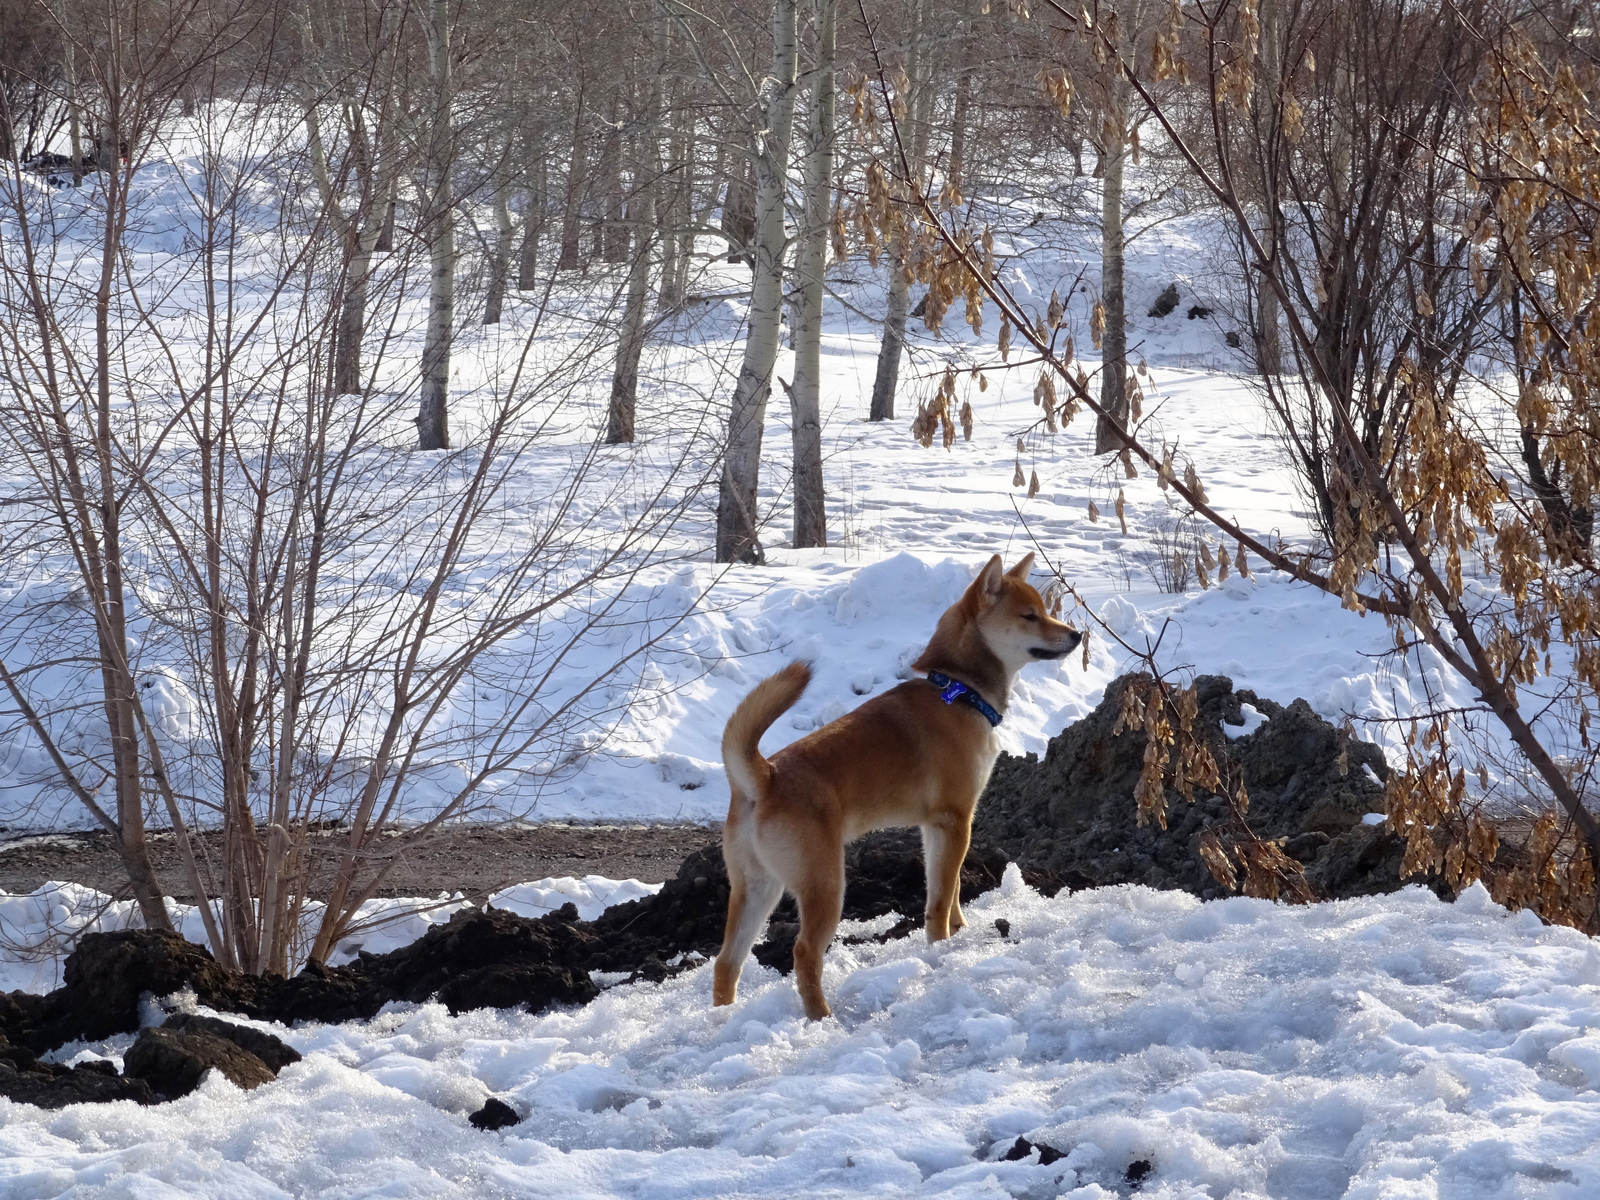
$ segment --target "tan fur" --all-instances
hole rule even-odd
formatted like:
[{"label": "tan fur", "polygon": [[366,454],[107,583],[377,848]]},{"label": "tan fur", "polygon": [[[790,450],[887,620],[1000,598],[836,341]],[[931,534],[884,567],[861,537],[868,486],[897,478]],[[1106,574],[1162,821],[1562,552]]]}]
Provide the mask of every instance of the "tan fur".
[{"label": "tan fur", "polygon": [[[759,738],[798,699],[810,680],[810,667],[797,661],[760,683],[740,705],[724,730],[723,754],[733,796],[722,840],[731,886],[725,938],[714,970],[714,1004],[733,1004],[743,963],[784,890],[796,896],[802,921],[794,952],[796,982],[808,1018],[821,1019],[831,1012],[821,988],[822,960],[840,919],[844,890],[844,845],[871,830],[897,826],[921,826],[928,883],[926,914],[928,941],[940,940],[966,925],[959,903],[959,868],[968,847],[973,811],[998,753],[998,737],[982,714],[964,703],[944,704],[936,687],[922,678],[901,684],[780,751],[769,761],[758,752]],[[975,689],[1003,715],[1018,671],[1030,660],[1062,657],[1082,641],[1079,632],[1050,617],[1038,592],[1025,581],[1034,556],[1028,554],[1008,572],[996,554],[958,602],[944,613],[928,646],[912,666],[916,671],[941,671]]]}]

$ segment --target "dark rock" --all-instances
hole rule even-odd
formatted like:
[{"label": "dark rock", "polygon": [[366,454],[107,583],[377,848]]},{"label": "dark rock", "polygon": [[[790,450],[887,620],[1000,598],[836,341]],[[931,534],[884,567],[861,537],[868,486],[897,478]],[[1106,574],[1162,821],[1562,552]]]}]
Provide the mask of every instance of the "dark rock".
[{"label": "dark rock", "polygon": [[1186,315],[1188,320],[1203,319],[1212,315],[1213,309],[1209,307],[1201,305],[1193,305],[1187,311]]},{"label": "dark rock", "polygon": [[[1194,849],[1201,833],[1230,814],[1226,799],[1197,790],[1193,803],[1168,790],[1167,829],[1138,825],[1133,790],[1142,768],[1146,740],[1142,729],[1111,735],[1130,676],[1113,681],[1097,709],[1050,741],[1044,758],[1000,756],[976,815],[974,839],[1002,849],[1025,869],[1049,872],[1072,886],[1138,883],[1205,894],[1216,885]],[[1248,820],[1258,837],[1281,840],[1287,853],[1303,863],[1308,881],[1319,896],[1328,898],[1390,891],[1400,887],[1398,840],[1359,822],[1365,813],[1381,810],[1386,764],[1377,747],[1353,739],[1298,700],[1285,707],[1247,691],[1236,692],[1225,676],[1197,678],[1198,732],[1226,772],[1241,772],[1249,799]],[[1229,741],[1222,725],[1242,723],[1241,703],[1249,703],[1269,718],[1255,733]]]},{"label": "dark rock", "polygon": [[163,1023],[163,1027],[181,1033],[197,1031],[228,1041],[255,1056],[276,1076],[285,1066],[302,1060],[302,1054],[271,1033],[198,1014],[174,1014]]},{"label": "dark rock", "polygon": [[997,918],[994,922],[994,927],[1002,938],[1009,938],[1010,934],[1010,922],[1004,918]]},{"label": "dark rock", "polygon": [[118,1075],[111,1063],[96,1062],[69,1068],[40,1063],[35,1069],[19,1070],[9,1061],[0,1061],[0,1096],[46,1109],[57,1109],[77,1103],[129,1100],[142,1104],[150,1104],[155,1101],[150,1088],[144,1080]]},{"label": "dark rock", "polygon": [[490,1097],[481,1109],[468,1116],[469,1123],[480,1130],[493,1131],[516,1125],[522,1120],[515,1110],[500,1100]]},{"label": "dark rock", "polygon": [[1001,1161],[1021,1161],[1027,1159],[1036,1148],[1040,1155],[1040,1165],[1048,1166],[1065,1157],[1065,1153],[1046,1144],[1030,1142],[1026,1138],[1019,1136],[1016,1141],[1003,1157]]},{"label": "dark rock", "polygon": [[1161,292],[1154,303],[1148,311],[1148,316],[1155,318],[1164,318],[1176,309],[1179,302],[1179,291],[1175,281]]},{"label": "dark rock", "polygon": [[1137,1191],[1141,1188],[1144,1181],[1153,1170],[1153,1165],[1149,1160],[1141,1159],[1130,1163],[1125,1173],[1125,1180],[1132,1185],[1130,1190]]},{"label": "dark rock", "polygon": [[158,1096],[173,1099],[189,1094],[198,1087],[207,1070],[216,1069],[236,1085],[247,1091],[274,1079],[276,1074],[257,1056],[233,1042],[199,1028],[177,1029],[163,1027],[145,1029],[123,1058],[126,1075],[145,1081]]}]

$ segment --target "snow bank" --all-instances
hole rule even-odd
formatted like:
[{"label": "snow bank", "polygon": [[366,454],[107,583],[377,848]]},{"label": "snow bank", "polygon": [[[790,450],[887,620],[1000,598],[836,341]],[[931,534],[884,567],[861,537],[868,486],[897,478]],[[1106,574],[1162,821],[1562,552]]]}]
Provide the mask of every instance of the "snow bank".
[{"label": "snow bank", "polygon": [[[1120,1196],[1131,1161],[1152,1162],[1141,1197],[1593,1197],[1600,1180],[1600,948],[1578,933],[1503,912],[1477,887],[1449,906],[1424,890],[1301,908],[1119,887],[1044,900],[1011,872],[1005,885],[969,906],[970,928],[945,944],[835,945],[824,974],[838,1019],[805,1023],[791,981],[752,963],[736,1007],[709,1007],[710,971],[610,990],[584,1009],[538,1016],[487,1010],[450,1019],[439,1005],[396,1006],[367,1023],[276,1031],[308,1057],[253,1094],[212,1079],[197,1094],[161,1108],[83,1107],[50,1114],[0,1101],[0,1191],[11,1197],[159,1196],[676,1197],[779,1195]],[[471,1130],[463,1115],[492,1092],[525,1114],[523,1123],[494,1135]],[[1021,1134],[1067,1153],[1059,1162],[997,1161]],[[116,1056],[126,1038],[89,1052]]]}]

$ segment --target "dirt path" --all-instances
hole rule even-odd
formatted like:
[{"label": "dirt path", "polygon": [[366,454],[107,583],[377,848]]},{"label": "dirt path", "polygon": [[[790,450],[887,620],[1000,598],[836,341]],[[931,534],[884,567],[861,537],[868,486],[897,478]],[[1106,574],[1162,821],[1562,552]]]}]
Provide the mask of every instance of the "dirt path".
[{"label": "dirt path", "polygon": [[[380,896],[427,896],[459,891],[474,901],[510,884],[552,876],[595,874],[657,883],[669,878],[687,854],[720,837],[720,826],[662,824],[640,825],[587,825],[545,824],[507,827],[469,827],[444,834],[411,853],[393,871]],[[115,895],[126,888],[121,864],[104,832],[31,836],[0,842],[0,889],[13,894],[30,892],[50,880],[75,882]],[[158,875],[176,900],[193,902],[172,837],[152,833],[152,853]]]}]

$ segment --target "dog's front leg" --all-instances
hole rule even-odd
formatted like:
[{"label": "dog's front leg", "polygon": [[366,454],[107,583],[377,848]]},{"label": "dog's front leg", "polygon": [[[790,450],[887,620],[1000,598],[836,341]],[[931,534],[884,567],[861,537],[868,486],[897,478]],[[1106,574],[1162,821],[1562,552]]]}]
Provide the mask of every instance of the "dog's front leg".
[{"label": "dog's front leg", "polygon": [[961,868],[970,840],[970,822],[951,816],[939,818],[922,828],[927,885],[926,922],[928,940],[932,942],[946,938],[966,924],[959,902]]}]

